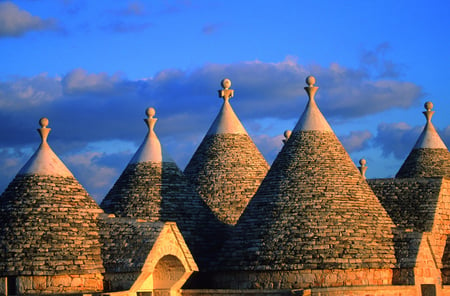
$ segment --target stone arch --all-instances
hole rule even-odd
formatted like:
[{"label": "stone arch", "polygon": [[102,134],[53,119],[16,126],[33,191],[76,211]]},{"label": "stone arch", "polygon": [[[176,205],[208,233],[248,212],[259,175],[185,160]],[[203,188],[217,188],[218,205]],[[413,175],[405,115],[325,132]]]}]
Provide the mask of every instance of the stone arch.
[{"label": "stone arch", "polygon": [[166,255],[161,258],[156,265],[153,272],[153,276],[154,296],[166,296],[175,295],[176,291],[181,288],[185,281],[185,277],[184,276],[186,271],[183,264],[176,256],[170,255]]},{"label": "stone arch", "polygon": [[146,259],[143,267],[137,279],[134,283],[130,290],[138,295],[167,296],[173,296],[180,295],[180,289],[194,271],[198,271],[198,268],[182,236],[174,222],[166,222],[156,241]]}]

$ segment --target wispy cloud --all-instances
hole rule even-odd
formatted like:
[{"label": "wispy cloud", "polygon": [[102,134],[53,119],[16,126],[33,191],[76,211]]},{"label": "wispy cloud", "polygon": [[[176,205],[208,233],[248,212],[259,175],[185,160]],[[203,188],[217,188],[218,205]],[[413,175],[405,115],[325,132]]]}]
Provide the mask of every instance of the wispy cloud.
[{"label": "wispy cloud", "polygon": [[21,10],[18,6],[11,2],[0,2],[0,37],[18,37],[23,35],[28,32],[32,31],[36,31],[51,30],[57,29],[57,23],[55,19],[41,19],[40,17],[31,15],[30,13],[24,10]]}]

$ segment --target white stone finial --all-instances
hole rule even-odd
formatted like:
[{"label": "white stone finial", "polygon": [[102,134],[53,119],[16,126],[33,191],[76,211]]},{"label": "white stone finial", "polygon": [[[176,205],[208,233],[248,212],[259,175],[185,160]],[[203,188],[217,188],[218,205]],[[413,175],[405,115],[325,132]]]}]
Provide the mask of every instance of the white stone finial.
[{"label": "white stone finial", "polygon": [[366,160],[363,158],[359,160],[360,167],[359,168],[361,175],[365,180],[365,177],[366,179],[365,174],[367,170]]},{"label": "white stone finial", "polygon": [[49,120],[45,117],[42,117],[39,121],[39,123],[42,129],[43,128],[47,128],[48,124],[49,124]]},{"label": "white stone finial", "polygon": [[314,86],[314,85],[316,82],[316,80],[314,76],[311,75],[307,77],[306,80],[307,85],[310,87]]},{"label": "white stone finial", "polygon": [[230,79],[226,78],[221,81],[221,85],[223,89],[229,89],[231,87],[231,83]]},{"label": "white stone finial", "polygon": [[316,91],[317,93],[318,87],[313,85],[316,83],[316,80],[314,76],[311,75],[306,78],[306,83],[309,85],[303,89],[307,90],[306,91],[308,95],[310,101],[314,101],[314,98]]},{"label": "white stone finial", "polygon": [[221,81],[221,85],[223,89],[218,91],[219,93],[219,97],[222,98],[227,101],[229,99],[234,96],[234,90],[230,89],[231,85],[231,83],[230,79],[226,78]]},{"label": "white stone finial", "polygon": [[157,120],[157,118],[154,118],[154,116],[156,113],[155,109],[152,107],[148,108],[147,107],[146,112],[145,112],[148,117],[149,118],[144,119],[145,123],[146,123],[149,129],[150,134],[151,133],[155,132],[153,131]]},{"label": "white stone finial", "polygon": [[286,144],[292,133],[292,132],[291,130],[287,130],[284,132],[284,137],[286,138],[282,140],[284,144]]},{"label": "white stone finial", "polygon": [[43,117],[39,120],[39,126],[40,124],[41,128],[37,129],[38,132],[41,137],[42,143],[42,144],[47,145],[48,145],[47,142],[48,135],[51,130],[51,129],[47,127],[49,123],[49,121],[47,118]]},{"label": "white stone finial", "polygon": [[64,164],[53,151],[47,141],[47,138],[52,128],[48,128],[49,120],[44,117],[39,120],[39,125],[42,127],[37,129],[42,141],[39,147],[33,155],[25,165],[21,169],[18,174],[21,175],[49,175],[54,176],[73,177],[72,173],[70,172]]},{"label": "white stone finial", "polygon": [[426,122],[425,126],[414,147],[415,149],[428,148],[443,149],[447,149],[445,144],[440,137],[436,130],[431,121],[433,115],[436,112],[432,110],[433,106],[432,102],[429,101],[424,104],[425,111],[422,112],[426,118]]},{"label": "white stone finial", "polygon": [[306,107],[302,115],[294,128],[294,132],[299,131],[323,131],[332,132],[332,130],[325,118],[319,109],[316,103],[314,98],[317,91],[319,87],[313,85],[316,81],[315,77],[309,76],[305,79],[308,86],[304,87],[309,99]]},{"label": "white stone finial", "polygon": [[433,115],[435,111],[432,111],[433,105],[434,104],[430,101],[428,101],[424,104],[424,108],[427,110],[422,113],[425,115],[425,116],[428,123],[431,123],[431,120]]},{"label": "white stone finial", "polygon": [[150,107],[146,109],[146,112],[145,112],[148,117],[149,118],[153,118],[155,116],[156,112],[154,108],[152,107]]}]

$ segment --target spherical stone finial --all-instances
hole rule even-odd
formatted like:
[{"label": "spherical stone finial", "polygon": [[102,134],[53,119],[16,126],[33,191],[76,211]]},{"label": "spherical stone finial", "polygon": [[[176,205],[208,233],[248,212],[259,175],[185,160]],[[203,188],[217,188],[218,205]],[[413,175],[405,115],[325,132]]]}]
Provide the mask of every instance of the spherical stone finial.
[{"label": "spherical stone finial", "polygon": [[362,166],[365,166],[366,164],[366,160],[363,158],[359,160],[359,164]]},{"label": "spherical stone finial", "polygon": [[231,83],[230,79],[226,78],[221,81],[221,86],[225,89],[229,89],[231,87]]},{"label": "spherical stone finial", "polygon": [[433,103],[430,101],[429,101],[425,103],[424,106],[427,111],[431,111],[429,110],[433,109]]},{"label": "spherical stone finial", "polygon": [[292,132],[291,130],[286,130],[284,133],[284,137],[287,139],[291,136]]},{"label": "spherical stone finial", "polygon": [[152,107],[150,107],[146,109],[146,114],[149,118],[153,118],[153,117],[156,113],[155,109]]},{"label": "spherical stone finial", "polygon": [[42,128],[46,128],[48,126],[49,122],[50,121],[46,118],[44,117],[40,119],[39,122],[39,123]]},{"label": "spherical stone finial", "polygon": [[316,80],[314,76],[311,75],[307,77],[306,80],[307,85],[311,87],[312,86],[316,83]]}]

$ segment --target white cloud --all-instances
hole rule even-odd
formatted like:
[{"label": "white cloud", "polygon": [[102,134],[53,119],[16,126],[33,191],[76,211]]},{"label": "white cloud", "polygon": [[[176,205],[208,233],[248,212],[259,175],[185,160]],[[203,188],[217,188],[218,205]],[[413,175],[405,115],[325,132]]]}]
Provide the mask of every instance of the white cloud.
[{"label": "white cloud", "polygon": [[351,131],[350,134],[339,137],[342,143],[345,148],[349,153],[363,150],[369,146],[369,140],[374,136],[369,131],[365,130],[366,131]]},{"label": "white cloud", "polygon": [[110,188],[118,177],[119,176],[119,172],[117,168],[101,164],[101,159],[107,156],[103,153],[97,152],[85,152],[68,156],[64,158],[67,165],[74,175],[84,187],[89,188],[88,192],[97,200],[98,204],[103,197],[105,188]]},{"label": "white cloud", "polygon": [[[374,139],[374,145],[381,148],[384,156],[388,156],[392,155],[398,159],[403,160],[405,159],[413,147],[423,129],[423,126],[410,126],[409,124],[402,122],[398,122],[396,123],[382,123],[378,125],[376,137]],[[438,132],[443,140],[443,141],[448,143],[450,139],[450,126],[448,126],[442,131],[438,130]]]},{"label": "white cloud", "polygon": [[61,97],[62,95],[62,89],[59,77],[50,77],[45,73],[29,78],[27,77],[18,77],[12,81],[4,82],[0,82],[0,107],[9,111],[25,109],[49,103]]},{"label": "white cloud", "polygon": [[[222,79],[226,77],[231,79],[236,96],[230,101],[239,118],[250,126],[250,134],[270,164],[281,148],[284,129],[293,127],[280,128],[279,134],[274,136],[279,127],[298,120],[307,101],[304,89],[306,76],[312,74],[316,76],[319,89],[316,102],[328,118],[355,118],[395,108],[408,108],[421,98],[421,87],[413,83],[386,78],[378,79],[365,68],[354,69],[337,64],[327,66],[313,65],[302,65],[293,56],[275,64],[256,61],[227,64],[207,64],[191,71],[166,69],[153,76],[137,80],[129,80],[121,74],[90,73],[83,69],[74,69],[62,77],[50,77],[45,74],[27,78],[19,77],[0,82],[0,134],[8,136],[0,138],[0,147],[38,146],[39,140],[35,131],[39,117],[49,117],[52,130],[49,141],[55,151],[63,155],[76,176],[92,195],[101,198],[131,157],[130,152],[117,151],[110,155],[104,152],[85,149],[93,142],[113,143],[116,139],[139,146],[148,129],[142,121],[146,107],[155,107],[158,120],[155,130],[164,146],[182,169],[194,152],[220,108],[222,102],[217,93]],[[380,125],[377,135],[373,141],[386,154],[405,155],[399,147],[410,147],[414,143],[398,145],[403,138],[410,139],[411,135],[402,136],[401,126]],[[349,151],[358,151],[367,147],[371,134],[367,131],[357,131],[343,137],[343,143]],[[407,126],[402,133],[409,133],[411,128]],[[4,158],[15,160],[11,155]]]},{"label": "white cloud", "polygon": [[55,20],[49,19],[44,20],[37,16],[33,16],[28,12],[24,10],[21,10],[18,6],[11,2],[0,2],[0,37],[17,37],[22,35],[30,31],[35,31],[52,29],[56,28],[56,24]]},{"label": "white cloud", "polygon": [[98,94],[102,94],[102,93],[110,95],[114,94],[118,87],[120,87],[120,83],[124,80],[121,74],[117,73],[111,76],[106,73],[90,74],[84,69],[79,68],[71,71],[63,78],[62,83],[64,90],[65,94],[88,94],[93,93]]}]

